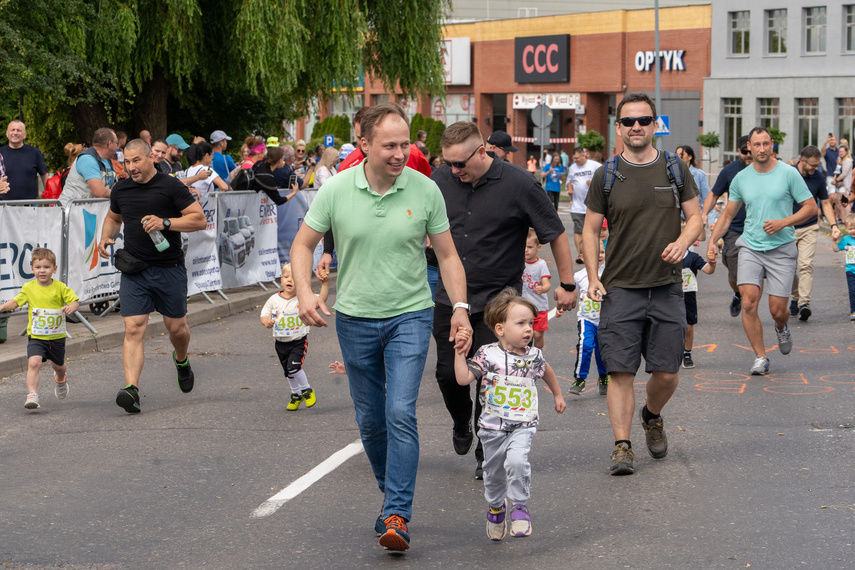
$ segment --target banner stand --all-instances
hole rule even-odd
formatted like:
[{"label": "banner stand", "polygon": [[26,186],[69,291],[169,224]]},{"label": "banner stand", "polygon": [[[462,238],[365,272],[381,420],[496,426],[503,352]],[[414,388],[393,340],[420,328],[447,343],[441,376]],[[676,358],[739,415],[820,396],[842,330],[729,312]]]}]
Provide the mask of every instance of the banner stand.
[{"label": "banner stand", "polygon": [[210,304],[215,304],[213,300],[208,296],[206,292],[202,291],[200,291],[199,294]]},{"label": "banner stand", "polygon": [[267,292],[268,290],[262,282],[258,282],[257,284],[263,291]]},{"label": "banner stand", "polygon": [[218,290],[216,291],[225,301],[229,301],[228,297],[225,294],[222,290]]}]

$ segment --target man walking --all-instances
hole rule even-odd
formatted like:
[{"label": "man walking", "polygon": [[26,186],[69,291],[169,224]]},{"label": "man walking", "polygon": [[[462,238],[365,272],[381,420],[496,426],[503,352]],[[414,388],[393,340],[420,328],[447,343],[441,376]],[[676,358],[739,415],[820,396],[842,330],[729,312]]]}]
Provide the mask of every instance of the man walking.
[{"label": "man walking", "polygon": [[573,162],[568,169],[566,186],[568,193],[572,199],[571,210],[574,232],[574,242],[577,253],[576,263],[583,263],[579,255],[582,251],[581,247],[582,235],[587,209],[585,202],[594,172],[602,166],[599,162],[589,159],[584,148],[576,147],[573,152]]},{"label": "man walking", "polygon": [[[540,242],[551,246],[560,278],[560,286],[554,287],[559,309],[569,309],[575,305],[575,287],[569,242],[562,222],[542,188],[526,170],[500,159],[496,154],[485,149],[484,142],[476,123],[462,121],[452,124],[444,131],[440,143],[445,164],[433,173],[432,178],[438,185],[444,198],[455,246],[466,271],[468,309],[474,331],[471,353],[481,346],[495,341],[494,332],[482,321],[486,303],[508,285],[521,292],[526,240],[530,226],[534,228]],[[468,454],[474,439],[472,426],[473,406],[470,386],[460,386],[454,377],[454,349],[444,340],[453,335],[455,329],[449,327],[451,316],[459,309],[446,276],[441,270],[436,295],[433,330],[437,346],[436,378],[453,422],[452,441],[455,452],[460,455]],[[476,479],[482,476],[483,450],[479,442],[476,452]],[[474,410],[476,420],[480,413],[480,402],[476,396]]]},{"label": "man walking", "polygon": [[[327,326],[320,313],[331,315],[321,300],[311,291],[312,252],[326,230],[333,229],[339,254],[338,293],[336,301],[336,327],[363,445],[384,500],[381,513],[374,525],[380,544],[391,550],[406,551],[410,542],[407,523],[411,518],[419,451],[419,439],[416,420],[416,403],[429,345],[432,303],[423,249],[425,238],[429,236],[456,308],[449,318],[451,331],[470,327],[466,309],[466,278],[453,244],[442,197],[433,181],[406,166],[411,149],[408,119],[402,107],[394,102],[371,107],[362,115],[360,144],[365,161],[330,178],[319,190],[294,241],[290,254],[302,321],[311,326]],[[438,343],[463,352],[470,347],[451,344],[451,334]]]},{"label": "man walking", "polygon": [[[594,174],[586,202],[587,208],[582,243],[589,284],[587,295],[592,301],[602,302],[599,331],[600,350],[610,377],[607,399],[610,420],[615,440],[609,471],[612,475],[628,475],[634,473],[634,455],[630,439],[631,424],[635,408],[634,378],[644,355],[645,371],[651,375],[646,384],[647,399],[639,414],[649,452],[656,460],[667,456],[668,444],[661,411],[677,388],[687,326],[682,289],[681,261],[702,229],[696,185],[684,161],[674,160],[683,184],[679,184],[666,159],[651,143],[656,127],[656,107],[646,94],[630,93],[617,106],[616,134],[623,141],[624,151],[618,156],[614,172],[606,179],[609,163]],[[605,216],[608,220],[609,238],[602,278],[598,274],[599,233]],[[687,221],[681,233],[681,212]]]},{"label": "man walking", "polygon": [[[110,258],[108,248],[124,226],[124,255],[116,253],[117,268],[123,272],[120,287],[121,313],[125,328],[123,358],[126,387],[118,392],[115,402],[128,413],[140,413],[139,381],[144,362],[144,340],[150,313],[156,310],[161,314],[174,349],[172,356],[177,372],[177,383],[182,392],[189,393],[194,387],[194,376],[187,354],[191,333],[186,321],[187,303],[187,279],[180,233],[203,230],[206,226],[206,218],[201,206],[180,181],[157,171],[154,165],[151,147],[140,139],[129,142],[125,149],[125,167],[129,177],[120,181],[113,187],[110,197],[110,208],[103,225],[98,250],[102,258]],[[154,245],[159,236],[169,245]]]},{"label": "man walking", "polygon": [[[755,127],[749,134],[753,166],[742,171],[731,181],[729,202],[718,222],[708,245],[707,258],[712,261],[717,257],[716,241],[724,234],[725,229],[744,202],[746,209],[745,230],[736,243],[739,249],[738,270],[738,284],[742,299],[742,317],[744,329],[755,354],[755,361],[749,372],[753,375],[768,375],[770,361],[766,353],[758,308],[764,278],[766,282],[765,289],[769,297],[769,310],[774,319],[779,351],[788,355],[792,348],[792,339],[787,325],[790,315],[787,305],[797,264],[797,251],[794,226],[805,222],[818,213],[815,200],[799,172],[772,156],[773,140],[765,127]],[[800,209],[794,214],[792,202],[800,203]]]},{"label": "man walking", "polygon": [[42,153],[34,147],[24,143],[26,136],[26,126],[21,120],[12,120],[8,125],[6,133],[8,144],[0,147],[0,154],[4,162],[6,181],[9,186],[9,190],[0,196],[1,200],[34,200],[39,198],[38,191],[38,177],[40,177],[44,187],[47,180],[47,169]]}]

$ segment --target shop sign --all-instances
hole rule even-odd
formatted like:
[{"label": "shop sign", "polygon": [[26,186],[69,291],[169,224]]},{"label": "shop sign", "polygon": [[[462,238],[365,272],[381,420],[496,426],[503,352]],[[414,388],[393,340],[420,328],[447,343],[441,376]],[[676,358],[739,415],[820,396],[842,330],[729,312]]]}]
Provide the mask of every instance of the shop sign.
[{"label": "shop sign", "polygon": [[[668,50],[659,52],[659,58],[664,70],[672,71],[685,71],[685,67],[684,60],[685,50]],[[635,66],[638,71],[649,71],[653,69],[655,58],[655,51],[638,51],[635,56]]]},{"label": "shop sign", "polygon": [[515,82],[522,83],[569,82],[569,34],[558,35],[515,38]]},{"label": "shop sign", "polygon": [[513,109],[533,109],[541,104],[546,104],[552,109],[576,109],[580,104],[580,93],[548,93],[544,94],[522,93],[515,93],[513,96]]},{"label": "shop sign", "polygon": [[470,38],[464,37],[462,38],[445,38],[443,41],[441,55],[444,73],[444,84],[451,85],[469,85],[471,82],[471,59]]}]

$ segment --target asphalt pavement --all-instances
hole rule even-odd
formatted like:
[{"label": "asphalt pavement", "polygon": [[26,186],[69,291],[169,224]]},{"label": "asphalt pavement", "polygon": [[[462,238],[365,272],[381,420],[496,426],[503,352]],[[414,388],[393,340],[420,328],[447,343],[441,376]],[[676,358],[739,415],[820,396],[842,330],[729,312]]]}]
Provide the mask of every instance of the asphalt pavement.
[{"label": "asphalt pavement", "polygon": [[[305,368],[319,399],[315,408],[285,412],[289,393],[268,332],[257,320],[262,303],[273,291],[228,292],[232,302],[194,308],[190,354],[198,382],[190,395],[178,391],[167,337],[152,327],[141,384],[142,414],[130,416],[114,404],[115,392],[123,386],[120,343],[106,341],[122,325],[116,314],[96,321],[102,342],[69,357],[69,397],[62,402],[53,397],[49,368],[42,369],[41,409],[26,411],[24,373],[7,371],[0,380],[0,564],[9,568],[432,568],[436,567],[621,568],[852,568],[855,513],[852,458],[855,447],[855,323],[850,323],[843,263],[826,236],[820,236],[811,319],[790,322],[795,347],[789,356],[778,354],[765,301],[761,315],[771,358],[770,376],[748,377],[753,358],[739,319],[728,316],[729,295],[723,266],[713,276],[699,275],[699,322],[695,335],[695,369],[681,371],[681,386],[663,413],[670,444],[669,457],[658,462],[647,455],[640,426],[633,425],[636,474],[614,478],[606,474],[613,442],[604,400],[593,386],[569,402],[563,416],[545,408],[531,451],[533,536],[493,543],[484,534],[486,508],[482,483],[474,479],[474,456],[456,456],[451,445],[451,424],[432,373],[436,355],[432,343],[418,401],[421,454],[408,553],[387,553],[377,544],[372,527],[382,500],[363,452],[336,463],[337,454],[359,439],[345,375],[329,375],[327,365],[340,357],[334,326],[312,330]],[[576,335],[575,314],[551,320],[545,354],[566,388],[571,383]],[[0,364],[10,361],[18,339],[0,346]],[[646,374],[637,376],[638,407],[642,403]],[[276,496],[275,509],[258,510]]]}]

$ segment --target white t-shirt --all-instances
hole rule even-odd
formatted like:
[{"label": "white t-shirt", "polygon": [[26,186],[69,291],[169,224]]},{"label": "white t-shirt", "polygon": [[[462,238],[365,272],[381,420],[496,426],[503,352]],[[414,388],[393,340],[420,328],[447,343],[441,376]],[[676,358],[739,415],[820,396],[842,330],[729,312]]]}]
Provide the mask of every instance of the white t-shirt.
[{"label": "white t-shirt", "polygon": [[588,181],[592,180],[594,172],[603,165],[589,158],[584,165],[580,166],[573,162],[569,165],[567,176],[567,183],[568,189],[572,188],[573,193],[572,198],[571,213],[585,214],[587,211],[585,201],[589,188]]},{"label": "white t-shirt", "polygon": [[535,262],[525,262],[525,269],[522,278],[523,282],[522,295],[523,297],[533,303],[539,312],[549,311],[548,293],[537,294],[535,291],[536,286],[541,285],[543,277],[552,278],[546,262],[539,257]]},{"label": "white t-shirt", "polygon": [[[578,294],[577,299],[577,320],[586,320],[596,325],[599,325],[599,311],[598,307],[592,305],[591,300],[587,298],[587,292],[589,285],[589,281],[586,268],[574,273],[574,280],[576,284]],[[598,269],[598,274],[601,278],[605,266],[601,265]]]},{"label": "white t-shirt", "polygon": [[[280,291],[270,297],[262,308],[261,316],[269,318],[275,321],[280,318],[291,316],[297,316],[299,312],[299,302],[296,294],[292,297],[287,299],[282,296]],[[279,342],[294,341],[307,336],[308,333],[287,338],[275,338]]]},{"label": "white t-shirt", "polygon": [[191,177],[197,175],[203,168],[211,168],[211,173],[207,178],[196,182],[192,184],[192,187],[200,191],[203,197],[209,193],[218,190],[214,182],[219,176],[211,166],[196,165],[187,169],[184,177]]}]

